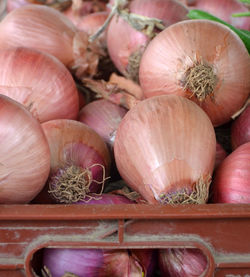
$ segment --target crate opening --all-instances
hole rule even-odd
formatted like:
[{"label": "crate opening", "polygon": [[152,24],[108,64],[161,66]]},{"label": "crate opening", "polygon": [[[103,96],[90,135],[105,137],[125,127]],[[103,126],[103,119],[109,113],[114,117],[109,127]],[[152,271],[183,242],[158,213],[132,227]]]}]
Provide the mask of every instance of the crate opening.
[{"label": "crate opening", "polygon": [[[150,248],[122,249],[112,248],[67,248],[49,247],[40,249],[35,252],[30,263],[31,271],[34,277],[93,277],[118,277],[122,276],[131,277],[154,277],[177,276],[205,276],[208,268],[208,263],[207,258],[200,249],[194,248],[166,248],[162,249]],[[185,271],[186,275],[183,275]]]}]

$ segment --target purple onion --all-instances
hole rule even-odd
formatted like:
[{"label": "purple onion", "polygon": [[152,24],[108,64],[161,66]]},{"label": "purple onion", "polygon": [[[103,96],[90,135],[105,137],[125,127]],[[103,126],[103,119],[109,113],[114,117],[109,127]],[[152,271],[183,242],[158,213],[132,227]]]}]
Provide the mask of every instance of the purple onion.
[{"label": "purple onion", "polygon": [[89,196],[93,199],[90,199],[92,200],[86,199],[86,201],[80,201],[76,203],[79,204],[115,204],[135,204],[135,202],[125,197],[125,196],[113,194],[105,194],[105,193],[100,196],[96,196],[93,194]]},{"label": "purple onion", "polygon": [[214,167],[216,170],[221,163],[226,157],[228,155],[227,153],[220,143],[217,142],[216,145],[216,152],[215,163],[215,167]]},{"label": "purple onion", "polygon": [[180,249],[182,248],[171,248],[167,249],[163,249],[159,250],[159,263],[160,269],[162,276],[167,277],[197,277],[201,276],[201,274],[205,272],[207,265],[207,260],[206,256],[202,252],[202,251],[198,249],[186,248]]},{"label": "purple onion", "polygon": [[250,105],[247,106],[247,107],[237,119],[232,123],[231,132],[231,141],[233,150],[237,148],[239,146],[245,143],[250,141]]}]

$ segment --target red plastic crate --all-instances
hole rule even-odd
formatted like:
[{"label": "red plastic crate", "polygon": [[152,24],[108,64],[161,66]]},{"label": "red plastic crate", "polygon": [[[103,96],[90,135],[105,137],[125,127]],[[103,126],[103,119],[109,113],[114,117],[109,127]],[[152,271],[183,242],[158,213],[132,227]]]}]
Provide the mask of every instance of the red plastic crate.
[{"label": "red plastic crate", "polygon": [[157,205],[144,205],[129,204],[125,205],[0,205],[0,277],[33,276],[31,262],[33,255],[40,249],[46,247],[109,248],[156,248],[181,247],[195,247],[201,249],[208,259],[208,268],[205,276],[250,277],[250,205],[244,204],[240,205],[230,204],[216,204],[167,206]]}]

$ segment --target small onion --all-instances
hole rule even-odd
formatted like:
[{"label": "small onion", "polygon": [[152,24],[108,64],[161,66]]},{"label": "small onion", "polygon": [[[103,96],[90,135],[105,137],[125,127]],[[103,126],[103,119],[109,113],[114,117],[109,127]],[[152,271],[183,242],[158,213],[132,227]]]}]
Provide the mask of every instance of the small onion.
[{"label": "small onion", "polygon": [[202,252],[202,251],[198,249],[186,248],[180,249],[182,248],[172,248],[168,249],[163,249],[159,250],[159,264],[160,268],[161,276],[178,277],[198,277],[203,276],[207,266],[207,261],[206,257]]},{"label": "small onion", "polygon": [[49,175],[50,161],[50,156],[49,147],[39,122],[19,103],[6,96],[0,95],[0,139],[1,143],[0,152],[0,203],[11,204],[27,203],[33,199],[42,189]]},{"label": "small onion", "polygon": [[237,13],[241,13],[246,12],[249,10],[248,9],[244,4],[237,0],[219,0],[221,1],[215,0],[196,0],[195,3],[191,2],[191,8],[199,9],[208,12],[213,15],[218,17],[223,20],[236,27],[242,29],[250,30],[250,18],[248,17],[232,17],[232,14]]},{"label": "small onion", "polygon": [[68,69],[59,61],[54,57],[48,54],[38,51],[26,48],[19,47],[0,51],[0,93],[12,98],[25,106],[41,123],[49,120],[63,118],[76,119],[79,109],[79,98],[75,83]]},{"label": "small onion", "polygon": [[121,277],[138,277],[145,276],[149,277],[152,276],[152,269],[154,266],[154,251],[149,249],[125,250],[113,250],[91,249],[45,248],[43,256],[43,264],[48,272],[54,277],[73,276],[69,273],[74,274],[78,277]]},{"label": "small onion", "polygon": [[122,119],[128,110],[115,104],[105,99],[100,100],[92,101],[81,109],[79,115],[79,121],[84,123],[90,127],[98,133],[110,147],[112,149],[114,143],[115,135],[117,129]]},{"label": "small onion", "polygon": [[232,148],[235,149],[239,146],[245,143],[250,141],[250,105],[247,106],[247,107],[238,118],[236,118],[231,127],[231,138]]},{"label": "small onion", "polygon": [[229,155],[225,159],[221,164],[217,170],[215,176],[213,183],[212,190],[213,203],[250,203],[250,142],[243,144],[237,148]]},{"label": "small onion", "polygon": [[250,57],[245,46],[239,37],[227,27],[219,23],[208,20],[187,20],[175,24],[167,28],[159,34],[151,41],[143,55],[141,60],[139,73],[141,86],[144,93],[145,97],[149,97],[164,94],[174,94],[183,96],[189,98],[202,107],[204,111],[208,114],[214,126],[218,126],[230,121],[231,117],[243,106],[249,96],[250,86],[250,80],[249,76],[250,68]]},{"label": "small onion", "polygon": [[[144,33],[135,29],[120,16],[114,16],[109,25],[107,32],[107,45],[109,54],[111,59],[119,71],[125,76],[127,76],[131,79],[138,80],[138,71],[140,58],[148,43],[151,35],[148,36]],[[155,18],[163,21],[164,26],[168,26],[178,21],[186,19],[186,14],[188,13],[188,9],[180,3],[174,0],[133,0],[129,5],[129,11],[134,14],[145,16],[151,18]],[[152,31],[156,31],[154,27]]]},{"label": "small onion", "polygon": [[117,130],[114,146],[114,151],[117,168],[122,177],[128,185],[134,190],[138,192],[150,203],[204,203],[207,201],[210,178],[213,172],[216,146],[216,141],[214,129],[207,115],[194,103],[186,98],[174,95],[162,95],[143,100],[127,112]]},{"label": "small onion", "polygon": [[52,197],[59,202],[66,203],[70,203],[77,202],[89,196],[89,193],[100,192],[109,173],[110,167],[110,155],[107,146],[100,136],[93,130],[83,123],[77,121],[64,119],[58,119],[49,121],[41,124],[47,138],[49,144],[51,156],[51,165],[49,182],[49,186]]}]

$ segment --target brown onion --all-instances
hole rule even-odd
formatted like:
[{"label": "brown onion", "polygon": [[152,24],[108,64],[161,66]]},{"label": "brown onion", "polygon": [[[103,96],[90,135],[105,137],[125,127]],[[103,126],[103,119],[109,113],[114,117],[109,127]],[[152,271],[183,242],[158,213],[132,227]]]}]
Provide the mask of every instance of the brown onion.
[{"label": "brown onion", "polygon": [[140,83],[145,96],[148,97],[164,94],[174,94],[183,96],[189,98],[202,107],[204,111],[208,114],[214,126],[218,126],[230,121],[231,117],[243,106],[249,95],[250,89],[250,80],[249,76],[250,68],[250,57],[245,46],[239,37],[227,27],[219,23],[206,20],[187,20],[175,24],[167,28],[159,34],[151,41],[143,55],[140,65]]},{"label": "brown onion", "polygon": [[[152,34],[148,33],[148,35],[145,34],[147,26],[152,27],[153,25],[146,25],[145,29],[141,31],[137,30],[128,23],[119,15],[113,17],[113,18],[109,25],[107,32],[107,45],[109,54],[111,59],[119,71],[125,76],[127,76],[131,79],[138,80],[138,69],[141,56],[151,38]],[[188,13],[188,9],[180,3],[174,0],[133,0],[129,5],[129,11],[134,14],[145,16],[151,18],[155,18],[163,21],[163,26],[168,26],[178,21],[186,19],[186,14]],[[153,26],[153,31],[156,31]]]},{"label": "brown onion", "polygon": [[110,166],[110,155],[107,146],[100,136],[93,130],[83,123],[77,121],[64,119],[53,120],[43,123],[42,126],[49,144],[51,156],[51,163],[49,183],[50,191],[53,198],[59,202],[66,203],[74,203],[89,197],[89,193],[93,193],[102,191],[104,183],[109,174]]},{"label": "brown onion", "polygon": [[150,203],[205,203],[207,200],[210,181],[214,166],[216,143],[215,132],[210,120],[204,112],[196,104],[189,100],[179,96],[173,95],[163,95],[143,100],[127,112],[117,130],[114,147],[114,151],[117,168],[122,177],[128,185],[134,190],[138,192]]},{"label": "brown onion", "polygon": [[248,143],[243,144],[234,150],[231,154],[226,157],[217,170],[215,176],[213,183],[212,190],[213,203],[250,203],[250,142],[246,142]]},{"label": "brown onion", "polygon": [[50,157],[49,146],[39,123],[22,105],[8,97],[0,94],[0,139],[1,143],[0,152],[0,203],[11,204],[27,203],[30,201],[41,191],[48,177],[50,165]]},{"label": "brown onion", "polygon": [[61,62],[51,55],[34,50],[20,47],[0,51],[0,93],[10,97],[24,105],[41,123],[49,120],[63,118],[76,119],[79,109],[79,98],[75,83],[69,71]]}]

